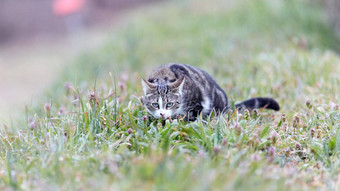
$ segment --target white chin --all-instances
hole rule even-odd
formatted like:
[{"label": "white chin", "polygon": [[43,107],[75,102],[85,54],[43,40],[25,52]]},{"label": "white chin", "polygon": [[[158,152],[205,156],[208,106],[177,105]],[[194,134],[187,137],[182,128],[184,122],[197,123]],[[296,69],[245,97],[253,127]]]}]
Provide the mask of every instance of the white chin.
[{"label": "white chin", "polygon": [[171,118],[170,116],[165,116],[163,117],[159,115],[153,115],[155,118],[160,119],[166,119],[170,117]]},{"label": "white chin", "polygon": [[159,119],[163,117],[159,115],[156,115],[152,114],[154,118]]}]

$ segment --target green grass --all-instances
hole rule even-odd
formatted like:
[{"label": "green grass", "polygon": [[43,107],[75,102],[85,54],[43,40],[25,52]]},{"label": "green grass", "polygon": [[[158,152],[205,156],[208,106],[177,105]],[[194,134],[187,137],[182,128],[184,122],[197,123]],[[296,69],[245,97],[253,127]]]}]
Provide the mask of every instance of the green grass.
[{"label": "green grass", "polygon": [[[37,190],[290,190],[338,190],[340,186],[340,114],[339,103],[340,71],[337,42],[325,19],[323,9],[317,4],[312,4],[305,1],[231,1],[215,1],[187,1],[165,2],[147,10],[135,12],[124,28],[117,30],[98,51],[81,54],[39,102],[27,109],[26,116],[17,120],[26,121],[20,126],[9,126],[0,130],[0,189]],[[231,100],[237,102],[253,96],[269,96],[278,100],[283,109],[278,112],[261,110],[257,112],[233,113],[189,123],[181,121],[168,121],[164,127],[157,121],[148,122],[145,118],[146,112],[138,98],[142,95],[140,76],[147,76],[153,67],[169,62],[178,62],[198,66],[210,73],[227,93]],[[64,82],[70,83],[64,88]]]}]

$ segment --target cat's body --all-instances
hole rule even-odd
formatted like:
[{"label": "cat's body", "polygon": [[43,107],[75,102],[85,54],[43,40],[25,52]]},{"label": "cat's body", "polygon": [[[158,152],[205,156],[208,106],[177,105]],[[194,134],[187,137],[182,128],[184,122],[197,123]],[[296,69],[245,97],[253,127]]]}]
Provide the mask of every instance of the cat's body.
[{"label": "cat's body", "polygon": [[[229,107],[228,103],[228,99],[225,93],[218,85],[208,73],[198,68],[192,66],[181,64],[168,64],[159,67],[149,76],[148,80],[142,80],[143,89],[145,94],[144,103],[149,113],[156,118],[161,118],[165,119],[170,118],[175,118],[178,116],[185,116],[189,121],[193,121],[201,113],[205,116],[209,115],[213,109],[214,110],[219,113],[226,111]],[[236,105],[236,108],[248,108],[252,109],[257,108],[266,108],[275,110],[279,110],[279,106],[277,102],[270,98],[253,98]]]}]

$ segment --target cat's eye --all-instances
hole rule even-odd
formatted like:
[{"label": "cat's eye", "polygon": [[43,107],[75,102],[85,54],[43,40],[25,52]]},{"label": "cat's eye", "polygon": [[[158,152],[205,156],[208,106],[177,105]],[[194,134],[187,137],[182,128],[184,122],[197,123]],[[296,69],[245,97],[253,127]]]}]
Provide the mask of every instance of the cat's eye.
[{"label": "cat's eye", "polygon": [[175,104],[172,102],[168,102],[166,105],[166,107],[170,108],[171,107]]},{"label": "cat's eye", "polygon": [[157,103],[152,103],[152,105],[151,103],[152,107],[157,108],[159,107],[159,104]]}]

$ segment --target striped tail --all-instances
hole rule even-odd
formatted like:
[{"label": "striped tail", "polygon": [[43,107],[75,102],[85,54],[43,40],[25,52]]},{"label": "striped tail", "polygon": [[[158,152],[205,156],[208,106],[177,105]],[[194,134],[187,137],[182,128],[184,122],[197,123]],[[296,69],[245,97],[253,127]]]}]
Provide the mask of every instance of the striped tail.
[{"label": "striped tail", "polygon": [[280,107],[279,105],[274,99],[270,98],[256,97],[258,98],[252,98],[244,101],[235,105],[236,109],[246,109],[244,108],[251,109],[255,109],[260,108],[271,109],[277,111],[281,108]]}]

